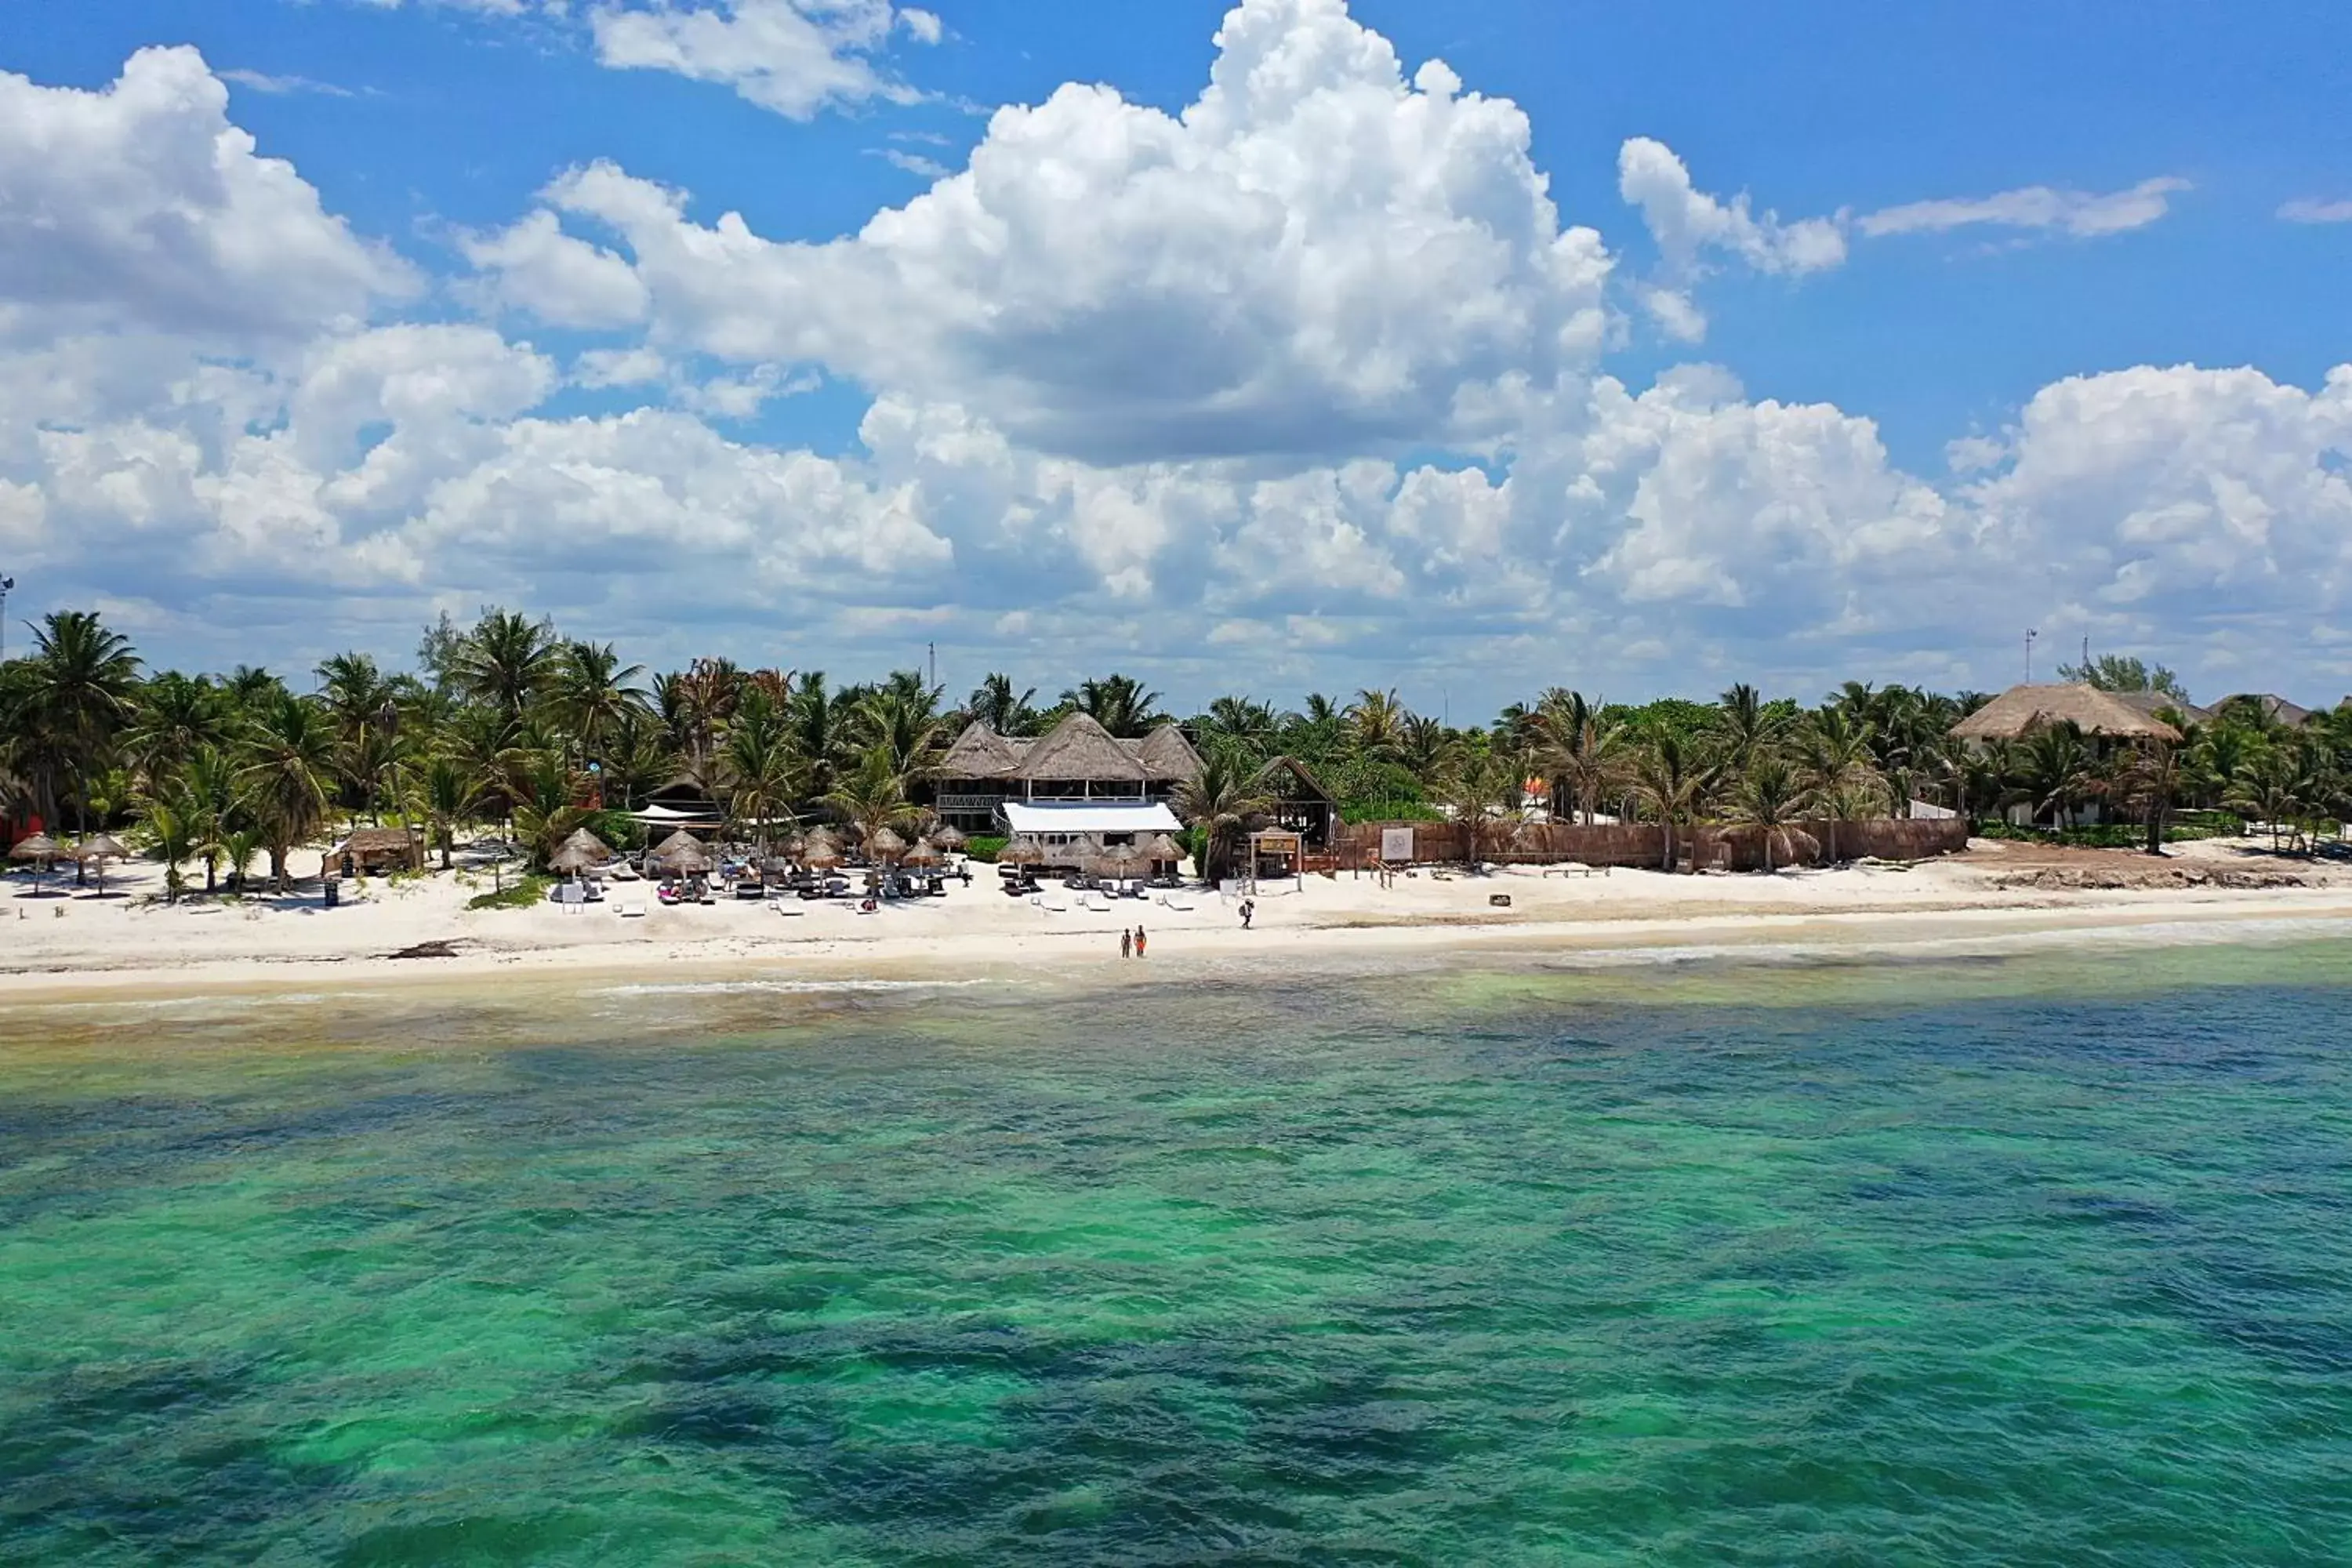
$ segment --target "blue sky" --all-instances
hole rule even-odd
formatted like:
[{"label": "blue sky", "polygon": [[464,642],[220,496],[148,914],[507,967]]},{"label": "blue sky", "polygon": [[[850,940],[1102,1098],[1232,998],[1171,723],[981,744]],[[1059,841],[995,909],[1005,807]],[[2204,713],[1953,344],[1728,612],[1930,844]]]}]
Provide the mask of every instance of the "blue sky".
[{"label": "blue sky", "polygon": [[[1111,667],[1142,669],[1180,697],[1387,684],[1498,702],[1554,681],[1633,696],[1752,678],[1801,694],[1845,675],[1992,686],[2012,677],[2021,626],[2176,663],[2206,692],[2260,683],[2329,701],[2352,684],[2340,616],[2352,570],[2352,13],[2326,5],[1632,6],[1512,0],[1185,3],[831,0],[90,2],[0,20],[0,347],[18,391],[0,399],[0,565],[23,582],[11,611],[100,602],[161,659],[299,665],[350,642],[399,654],[432,612],[503,599],[662,661],[709,651],[803,668],[882,668],[933,640],[957,680],[1002,666],[1048,687]],[[1217,70],[1233,112],[1186,118]]]}]

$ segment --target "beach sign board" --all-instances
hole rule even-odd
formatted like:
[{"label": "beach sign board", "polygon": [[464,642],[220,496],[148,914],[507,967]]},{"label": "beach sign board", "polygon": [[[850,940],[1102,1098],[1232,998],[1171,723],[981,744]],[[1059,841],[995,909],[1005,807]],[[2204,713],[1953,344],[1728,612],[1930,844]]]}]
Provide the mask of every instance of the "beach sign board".
[{"label": "beach sign board", "polygon": [[1411,826],[1381,828],[1381,858],[1385,863],[1411,863],[1414,858],[1414,831]]}]

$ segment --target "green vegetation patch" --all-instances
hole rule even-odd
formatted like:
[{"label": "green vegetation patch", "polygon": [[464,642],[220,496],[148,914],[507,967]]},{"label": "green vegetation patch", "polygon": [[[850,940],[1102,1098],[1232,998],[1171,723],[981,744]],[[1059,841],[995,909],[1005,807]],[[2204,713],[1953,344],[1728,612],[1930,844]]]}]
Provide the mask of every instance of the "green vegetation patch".
[{"label": "green vegetation patch", "polygon": [[966,839],[965,852],[973,861],[994,863],[1009,842],[1007,837],[1001,836],[973,836]]},{"label": "green vegetation patch", "polygon": [[552,877],[534,873],[524,875],[500,890],[480,894],[469,900],[466,908],[476,910],[525,909],[544,901],[555,881]]}]

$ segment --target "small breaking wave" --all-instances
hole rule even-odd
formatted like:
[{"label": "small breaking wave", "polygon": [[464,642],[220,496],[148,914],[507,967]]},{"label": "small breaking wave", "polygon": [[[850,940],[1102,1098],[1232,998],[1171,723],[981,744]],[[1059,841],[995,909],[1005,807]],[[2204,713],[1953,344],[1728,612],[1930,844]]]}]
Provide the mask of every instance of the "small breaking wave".
[{"label": "small breaking wave", "polygon": [[606,996],[664,996],[754,994],[797,994],[911,993],[964,989],[995,984],[992,980],[982,978],[956,980],[910,980],[854,979],[828,980],[745,980],[695,982],[638,983],[600,989],[593,994]]}]

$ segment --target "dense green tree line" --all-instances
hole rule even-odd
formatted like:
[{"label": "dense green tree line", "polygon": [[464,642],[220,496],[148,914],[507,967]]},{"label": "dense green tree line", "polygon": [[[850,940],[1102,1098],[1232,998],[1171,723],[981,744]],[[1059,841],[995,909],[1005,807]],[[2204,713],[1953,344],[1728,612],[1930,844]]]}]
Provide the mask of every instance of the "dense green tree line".
[{"label": "dense green tree line", "polygon": [[[128,639],[89,612],[58,612],[36,627],[32,651],[0,667],[0,808],[74,831],[133,826],[170,862],[201,864],[208,889],[264,858],[282,888],[290,850],[352,822],[404,822],[425,831],[446,867],[461,829],[495,823],[541,856],[572,831],[680,779],[718,799],[752,838],[795,821],[831,820],[869,832],[913,824],[945,746],[975,718],[1009,735],[1039,735],[1076,710],[1129,738],[1169,720],[1159,694],[1124,674],[1079,680],[1049,702],[1003,674],[989,674],[959,706],[914,670],[865,684],[708,658],[663,674],[510,610],[488,609],[470,628],[444,620],[425,635],[413,670],[388,670],[364,652],[335,655],[296,680],[251,667],[212,677],[146,670]],[[2105,746],[2063,725],[2009,744],[1961,745],[1948,731],[1984,699],[1851,682],[1810,709],[1737,684],[1711,703],[1672,699],[1631,708],[1558,687],[1479,727],[1458,728],[1408,708],[1392,690],[1309,695],[1294,710],[1244,695],[1222,696],[1182,722],[1209,765],[1178,802],[1221,861],[1267,802],[1270,763],[1289,758],[1309,769],[1354,819],[1446,817],[1493,833],[1541,786],[1561,817],[1614,816],[1667,823],[1668,851],[1702,822],[1747,824],[1775,844],[1799,817],[1834,823],[1886,815],[1918,798],[1984,817],[2023,805],[2040,823],[2064,826],[2095,805],[2146,826],[2153,847],[2176,811],[2216,808],[2273,826],[2284,844],[2346,816],[2352,768],[2352,709],[2290,729],[2252,703],[2185,728],[2180,745]],[[2168,672],[2112,659],[2091,679],[2179,692]]]}]

